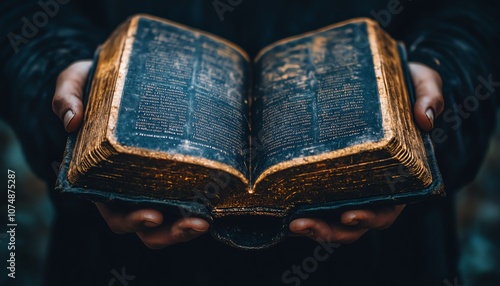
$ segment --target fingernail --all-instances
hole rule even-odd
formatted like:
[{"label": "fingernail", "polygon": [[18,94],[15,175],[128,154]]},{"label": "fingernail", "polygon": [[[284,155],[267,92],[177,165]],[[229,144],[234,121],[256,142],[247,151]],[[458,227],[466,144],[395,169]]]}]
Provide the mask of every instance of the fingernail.
[{"label": "fingernail", "polygon": [[350,226],[358,225],[360,222],[359,218],[357,213],[353,211],[349,211],[345,213],[344,213],[342,217],[341,223],[345,225],[352,225]]},{"label": "fingernail", "polygon": [[193,235],[198,235],[204,233],[209,229],[209,225],[208,222],[202,219],[196,218],[191,221],[191,226],[188,231],[190,233]]},{"label": "fingernail", "polygon": [[431,129],[433,129],[434,115],[434,114],[433,110],[429,108],[430,109],[427,109],[425,113],[427,118],[428,118],[430,125],[431,125]]},{"label": "fingernail", "polygon": [[157,222],[149,220],[145,220],[142,222],[143,226],[150,228],[157,227],[161,224],[159,224]]},{"label": "fingernail", "polygon": [[191,229],[188,230],[188,232],[192,235],[198,235],[202,234],[207,230],[200,230],[191,228]]},{"label": "fingernail", "polygon": [[64,126],[66,130],[67,128],[67,127],[72,120],[74,118],[75,114],[72,110],[68,110],[65,114],[63,120]]},{"label": "fingernail", "polygon": [[347,225],[354,226],[359,224],[360,222],[359,220],[351,218],[351,219],[345,222],[344,224]]},{"label": "fingernail", "polygon": [[296,231],[291,234],[293,236],[311,236],[313,233],[314,232],[310,229],[303,229],[305,230]]}]

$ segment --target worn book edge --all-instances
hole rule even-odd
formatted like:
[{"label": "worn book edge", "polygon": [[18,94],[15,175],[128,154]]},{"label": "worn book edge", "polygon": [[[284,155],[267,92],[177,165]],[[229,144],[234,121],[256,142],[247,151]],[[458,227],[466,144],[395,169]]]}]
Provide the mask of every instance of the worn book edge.
[{"label": "worn book edge", "polygon": [[[384,149],[389,149],[390,145],[396,142],[397,135],[394,132],[397,128],[393,119],[394,115],[393,109],[396,108],[392,102],[390,102],[385,82],[386,75],[383,72],[381,53],[379,43],[382,38],[379,33],[385,33],[374,20],[367,18],[355,18],[335,24],[313,31],[280,40],[262,49],[254,61],[258,61],[263,54],[274,47],[299,39],[313,35],[323,31],[327,31],[339,27],[353,23],[365,22],[367,26],[367,30],[374,67],[380,101],[380,106],[389,112],[382,112],[382,124],[384,132],[384,136],[380,141],[374,142],[368,142],[321,154],[296,158],[276,164],[263,171],[255,180],[251,190],[253,194],[258,187],[258,184],[271,175],[284,170],[307,164],[311,164],[347,156],[363,152],[372,152]],[[394,40],[386,36],[383,40],[390,40],[392,53],[398,57],[397,61],[401,62],[401,56],[398,50],[398,46]],[[404,78],[402,67],[398,66],[397,76]],[[424,184],[428,186],[431,182],[431,176],[428,176],[428,180]],[[407,92],[399,96],[408,97]],[[419,133],[417,132],[418,139],[422,140]]]},{"label": "worn book edge", "polygon": [[[115,135],[115,131],[124,85],[128,70],[130,56],[132,49],[137,29],[137,25],[141,18],[148,18],[156,21],[163,22],[194,33],[200,33],[221,42],[237,51],[249,62],[249,57],[241,48],[231,42],[211,34],[204,32],[170,21],[160,18],[144,14],[140,14],[129,18],[121,27],[126,29],[125,38],[119,47],[120,59],[119,59],[117,80],[113,87],[111,106],[104,138],[99,142],[100,146],[95,148],[95,158],[93,158],[96,162],[103,161],[114,155],[120,155],[127,154],[135,156],[152,158],[174,162],[193,164],[211,169],[220,170],[239,178],[243,184],[249,185],[249,181],[246,176],[236,169],[226,164],[200,157],[180,154],[173,154],[136,147],[125,146],[119,143]],[[78,170],[82,166],[76,166],[72,163],[69,170],[69,178],[70,182],[75,183],[77,175],[85,173]],[[98,63],[95,72],[97,78],[107,76],[101,69],[111,63]],[[96,87],[91,87],[89,98],[100,92]],[[119,37],[120,27],[109,38]],[[109,39],[104,45],[111,45]]]}]

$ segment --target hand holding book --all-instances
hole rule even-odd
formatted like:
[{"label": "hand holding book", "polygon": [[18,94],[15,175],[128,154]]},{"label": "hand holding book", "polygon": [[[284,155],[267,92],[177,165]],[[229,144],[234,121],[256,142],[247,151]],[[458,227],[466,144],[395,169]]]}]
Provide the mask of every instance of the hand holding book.
[{"label": "hand holding book", "polygon": [[[172,223],[167,223],[168,218],[164,218],[161,212],[154,209],[137,209],[117,208],[112,205],[99,203],[98,208],[111,229],[118,233],[136,232],[143,242],[151,248],[160,248],[176,243],[186,241],[203,233],[208,229],[208,223],[202,219],[194,218],[181,219]],[[405,206],[399,206],[361,210],[351,210],[343,212],[339,222],[334,222],[308,218],[294,220],[290,224],[290,230],[295,233],[303,235],[312,234],[312,238],[321,239],[334,242],[345,243],[354,241],[370,229],[380,229],[388,227],[394,222]],[[73,132],[79,128],[83,118],[83,110],[82,100],[86,77],[91,64],[91,60],[74,63],[61,73],[57,81],[56,89],[53,101],[53,108],[56,115],[60,118],[67,132]],[[414,115],[418,124],[423,130],[428,131],[432,128],[433,119],[441,113],[444,106],[441,91],[441,79],[437,72],[419,63],[409,63],[410,69],[416,93],[416,101],[414,109]]]},{"label": "hand holding book", "polygon": [[[290,229],[293,233],[310,236],[313,239],[339,243],[347,243],[354,242],[370,229],[377,230],[385,229],[391,226],[403,210],[406,205],[396,205],[369,209],[357,210],[350,210],[342,213],[339,222],[334,222],[308,218],[294,220],[290,224]],[[434,123],[434,119],[441,114],[444,108],[444,102],[442,94],[442,83],[441,78],[437,72],[430,68],[420,63],[410,62],[409,66],[415,90],[416,101],[414,107],[414,115],[420,128],[428,132],[432,130]]]},{"label": "hand holding book", "polygon": [[[162,212],[158,210],[149,208],[142,208],[112,204],[96,203],[97,208],[108,225],[113,232],[121,234],[130,233],[136,233],[143,243],[150,248],[157,249],[174,244],[187,241],[204,233],[208,230],[209,224],[205,220],[198,218],[184,218],[173,221],[168,218],[164,218]],[[82,122],[84,110],[82,101],[85,84],[90,68],[92,64],[92,60],[76,62],[67,67],[59,76],[57,80],[55,94],[53,98],[53,111],[61,120],[67,132],[71,133],[77,130],[80,126]]]}]

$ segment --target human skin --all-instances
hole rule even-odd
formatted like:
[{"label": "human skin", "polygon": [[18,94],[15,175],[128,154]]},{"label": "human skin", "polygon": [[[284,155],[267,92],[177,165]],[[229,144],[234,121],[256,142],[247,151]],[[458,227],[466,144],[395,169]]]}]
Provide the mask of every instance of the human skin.
[{"label": "human skin", "polygon": [[[136,233],[145,245],[153,249],[160,249],[170,245],[191,240],[208,231],[210,226],[208,222],[199,218],[184,218],[168,223],[159,210],[148,208],[128,208],[118,207],[112,204],[96,203],[97,208],[112,231],[119,233]],[[341,214],[340,221],[332,223],[321,219],[311,218],[299,218],[290,223],[289,228],[292,233],[309,237],[313,239],[339,243],[351,243],[355,241],[368,231],[385,229],[391,226],[406,206],[404,204],[368,209],[358,209],[345,211]],[[84,88],[89,70],[92,64],[92,60],[81,60],[73,63],[60,73],[57,79],[55,92],[52,104],[54,113],[61,119],[67,133],[75,132],[82,122],[84,110],[82,102]],[[442,94],[442,80],[437,72],[425,65],[410,61],[409,66],[415,90],[416,101],[414,107],[414,116],[419,127],[425,131],[432,130],[435,118],[440,115],[444,108],[444,102]]]}]

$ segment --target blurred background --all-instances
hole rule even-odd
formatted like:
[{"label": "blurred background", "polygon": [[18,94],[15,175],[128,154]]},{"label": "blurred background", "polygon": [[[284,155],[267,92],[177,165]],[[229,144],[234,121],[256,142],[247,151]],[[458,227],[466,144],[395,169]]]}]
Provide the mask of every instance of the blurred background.
[{"label": "blurred background", "polygon": [[[16,198],[15,202],[17,227],[16,232],[16,269],[23,269],[23,275],[17,275],[15,284],[5,275],[0,275],[0,285],[41,285],[43,281],[44,266],[49,243],[51,228],[55,213],[48,194],[49,190],[52,191],[54,186],[48,186],[33,174],[26,162],[20,145],[10,127],[0,120],[0,165],[3,172],[8,169],[16,171]],[[2,257],[0,267],[4,270],[8,250],[7,245],[9,238],[6,232],[7,216],[7,199],[1,198],[0,205],[2,210],[0,232],[0,257]],[[4,187],[7,183],[7,177],[3,175]],[[6,191],[1,194],[7,196]]]}]

